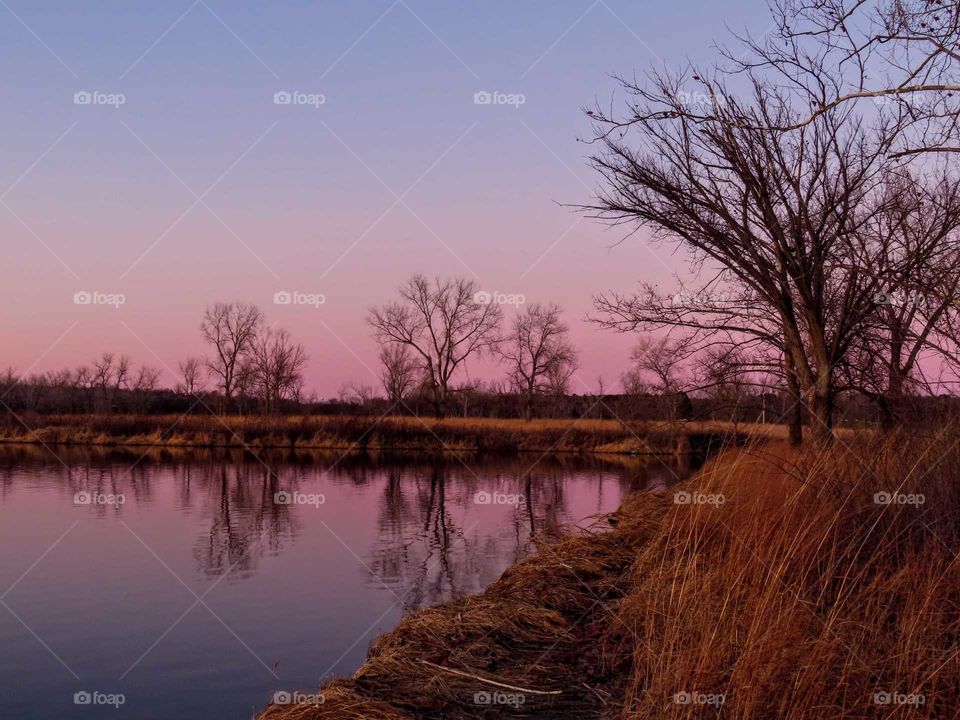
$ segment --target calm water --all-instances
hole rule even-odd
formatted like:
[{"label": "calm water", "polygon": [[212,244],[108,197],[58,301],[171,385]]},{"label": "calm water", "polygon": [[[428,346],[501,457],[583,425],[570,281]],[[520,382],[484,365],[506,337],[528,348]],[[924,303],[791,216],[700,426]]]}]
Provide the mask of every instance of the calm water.
[{"label": "calm water", "polygon": [[[280,690],[313,689],[329,675],[349,675],[362,663],[371,638],[392,628],[408,612],[485,588],[510,564],[534,551],[530,537],[553,528],[592,523],[591,516],[615,509],[627,492],[670,485],[684,471],[658,463],[621,465],[570,459],[430,459],[414,461],[223,454],[148,455],[58,451],[56,457],[42,448],[0,446],[0,718],[125,718],[248,719]],[[101,693],[91,705],[75,704],[74,694]]]}]

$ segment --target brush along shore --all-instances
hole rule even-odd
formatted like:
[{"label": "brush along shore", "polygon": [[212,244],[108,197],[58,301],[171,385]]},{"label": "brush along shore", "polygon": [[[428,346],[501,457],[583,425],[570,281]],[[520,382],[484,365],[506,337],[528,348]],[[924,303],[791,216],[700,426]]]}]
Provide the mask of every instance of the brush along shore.
[{"label": "brush along shore", "polygon": [[527,717],[544,718],[772,718],[788,720],[827,720],[882,717],[955,718],[960,697],[960,455],[952,428],[928,437],[850,438],[827,449],[795,451],[778,444],[727,451],[686,482],[662,494],[638,493],[627,498],[621,508],[578,534],[542,542],[536,555],[513,566],[484,592],[412,614],[372,644],[366,661],[352,677],[334,680],[305,694],[283,694],[258,720],[407,720]]},{"label": "brush along shore", "polygon": [[516,419],[457,418],[436,419],[399,416],[372,417],[358,416],[311,416],[265,417],[190,415],[27,415],[0,419],[0,442],[37,443],[48,445],[104,445],[210,447],[482,452],[574,452],[683,455],[729,436],[778,437],[784,433],[783,426],[713,422],[625,422],[590,419],[547,419],[527,421]]}]

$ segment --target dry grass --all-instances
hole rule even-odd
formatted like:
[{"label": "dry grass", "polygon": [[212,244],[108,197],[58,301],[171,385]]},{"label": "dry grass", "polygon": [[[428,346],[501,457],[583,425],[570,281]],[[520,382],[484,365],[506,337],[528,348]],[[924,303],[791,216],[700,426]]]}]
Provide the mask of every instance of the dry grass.
[{"label": "dry grass", "polygon": [[[724,498],[723,504],[678,504],[672,495],[636,494],[592,532],[545,545],[536,556],[516,565],[484,593],[412,615],[374,644],[368,660],[354,677],[327,684],[322,707],[274,706],[261,716],[273,720],[343,718],[474,718],[478,717],[773,718],[788,720],[957,717],[960,694],[960,455],[953,429],[932,437],[859,438],[854,445],[795,453],[781,444],[726,453],[677,490]],[[494,682],[549,694],[526,693],[524,705],[475,705],[474,693],[498,689]],[[925,496],[923,505],[878,504],[873,497],[878,492]],[[718,702],[710,705],[677,702],[679,692]],[[916,704],[878,704],[887,694]]]},{"label": "dry grass", "polygon": [[701,443],[732,435],[772,438],[781,436],[786,429],[773,425],[734,425],[727,423],[624,423],[614,420],[576,419],[536,420],[468,418],[429,419],[402,416],[216,417],[204,415],[173,416],[93,415],[38,415],[23,417],[27,427],[11,417],[0,418],[0,442],[41,442],[48,445],[119,445],[189,447],[271,447],[312,449],[497,451],[635,453],[682,454],[690,451],[690,442]]},{"label": "dry grass", "polygon": [[[960,674],[960,574],[958,520],[960,513],[960,456],[948,431],[938,437],[865,440],[852,450],[841,443],[830,451],[731,453],[704,471],[700,479],[702,492],[724,495],[724,505],[677,506],[665,515],[655,538],[636,559],[633,590],[620,606],[611,638],[631,650],[631,681],[624,715],[633,718],[685,718],[707,710],[673,702],[676,692],[725,696],[718,715],[733,718],[773,717],[793,720],[880,717],[956,717]],[[876,492],[924,495],[923,505],[882,505],[873,500]],[[912,706],[874,702],[877,693],[923,696],[923,704]]]}]

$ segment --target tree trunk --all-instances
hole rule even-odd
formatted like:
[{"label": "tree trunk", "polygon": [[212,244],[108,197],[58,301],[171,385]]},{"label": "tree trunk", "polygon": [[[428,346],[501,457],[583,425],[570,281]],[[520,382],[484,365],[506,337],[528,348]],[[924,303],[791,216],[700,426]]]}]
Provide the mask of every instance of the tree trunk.
[{"label": "tree trunk", "polygon": [[799,382],[791,360],[788,355],[784,362],[788,393],[788,401],[791,405],[787,410],[787,415],[789,442],[790,446],[800,446],[803,442],[802,415],[802,402]]},{"label": "tree trunk", "polygon": [[902,405],[901,399],[902,395],[903,381],[902,376],[892,367],[890,368],[887,391],[877,399],[882,415],[881,423],[883,429],[888,431],[893,429],[899,424]]},{"label": "tree trunk", "polygon": [[830,445],[833,441],[833,421],[834,401],[832,389],[818,387],[814,393],[810,405],[811,426],[814,439],[819,444]]}]

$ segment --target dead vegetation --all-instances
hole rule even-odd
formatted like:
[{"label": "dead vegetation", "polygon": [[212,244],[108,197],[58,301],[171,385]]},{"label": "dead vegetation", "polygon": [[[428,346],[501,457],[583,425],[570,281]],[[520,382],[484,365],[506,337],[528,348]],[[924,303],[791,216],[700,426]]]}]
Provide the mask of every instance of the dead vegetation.
[{"label": "dead vegetation", "polygon": [[715,437],[739,435],[774,437],[785,432],[783,426],[721,423],[626,422],[591,419],[522,420],[469,418],[430,419],[404,416],[300,416],[264,417],[189,415],[27,415],[0,419],[0,442],[29,442],[50,445],[119,445],[193,447],[230,447],[359,450],[384,450],[512,452],[571,452],[685,454],[690,451],[689,437],[700,443]]}]

